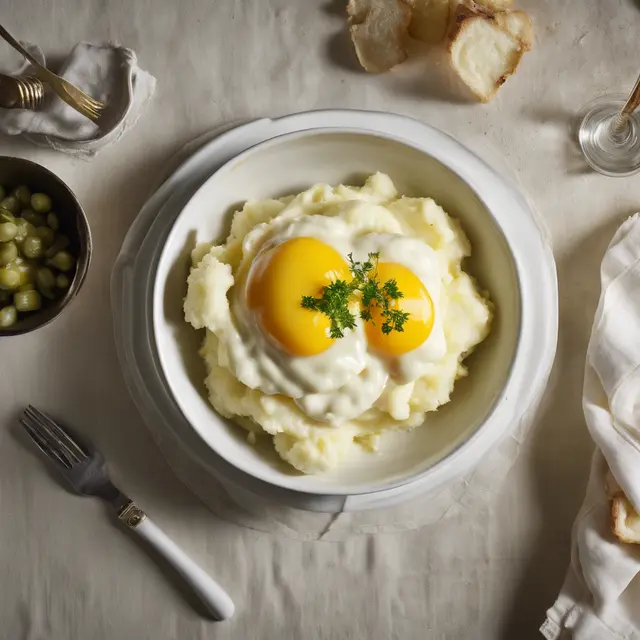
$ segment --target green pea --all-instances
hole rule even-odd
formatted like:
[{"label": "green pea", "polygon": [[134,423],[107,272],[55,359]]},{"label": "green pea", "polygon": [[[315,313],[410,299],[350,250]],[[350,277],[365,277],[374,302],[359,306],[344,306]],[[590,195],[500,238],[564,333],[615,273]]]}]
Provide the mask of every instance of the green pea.
[{"label": "green pea", "polygon": [[0,289],[10,290],[17,289],[21,283],[21,275],[19,270],[14,267],[8,266],[6,267],[0,267]]},{"label": "green pea", "polygon": [[23,208],[30,204],[31,194],[30,190],[24,185],[20,185],[14,189],[11,195],[16,198]]},{"label": "green pea", "polygon": [[18,256],[18,249],[17,245],[13,242],[7,242],[5,243],[0,243],[0,265],[6,266],[16,260]]},{"label": "green pea", "polygon": [[57,234],[55,240],[53,244],[50,248],[46,250],[45,255],[47,258],[51,258],[57,253],[65,249],[69,246],[69,241],[68,237],[62,234]]},{"label": "green pea", "polygon": [[43,226],[46,224],[46,219],[43,214],[37,213],[30,209],[26,209],[21,212],[21,217],[36,227]]},{"label": "green pea", "polygon": [[17,310],[15,306],[4,306],[0,311],[0,328],[7,328],[11,326],[17,322],[18,317]]},{"label": "green pea", "polygon": [[55,231],[59,230],[59,221],[58,217],[54,212],[50,212],[47,216],[47,223],[49,227]]},{"label": "green pea", "polygon": [[19,312],[29,312],[38,310],[41,306],[41,297],[37,290],[32,289],[27,291],[21,291],[14,294],[14,305]]},{"label": "green pea", "polygon": [[4,222],[0,224],[0,242],[8,242],[14,239],[18,232],[18,228],[16,224],[12,222]]},{"label": "green pea", "polygon": [[[44,247],[42,239],[35,235],[29,235],[24,240],[21,247],[21,251],[24,256],[29,259],[38,259],[44,257]],[[65,264],[65,260],[63,257],[63,264]]]},{"label": "green pea", "polygon": [[8,222],[14,223],[15,222],[15,218],[12,213],[7,210],[3,208],[0,208],[0,221],[1,223]]},{"label": "green pea", "polygon": [[17,218],[14,224],[18,227],[18,231],[15,240],[20,246],[27,237],[35,235],[35,228],[32,224],[25,220],[21,218]]},{"label": "green pea", "polygon": [[18,287],[18,292],[22,292],[34,290],[36,286],[32,283],[25,283],[27,284],[20,285],[19,289]]},{"label": "green pea", "polygon": [[17,213],[20,207],[19,202],[14,196],[6,197],[0,201],[0,207],[8,211],[13,214]]},{"label": "green pea", "polygon": [[41,239],[45,247],[50,247],[54,243],[55,239],[55,233],[50,227],[46,226],[38,226],[35,232],[37,237]]},{"label": "green pea", "polygon": [[31,197],[30,201],[32,209],[37,213],[47,213],[51,210],[52,206],[51,198],[47,195],[43,193],[34,193]]},{"label": "green pea", "polygon": [[42,292],[51,290],[55,287],[57,283],[56,278],[53,272],[48,267],[42,267],[37,270],[35,279],[38,289]]},{"label": "green pea", "polygon": [[39,266],[37,261],[30,260],[28,261],[21,258],[18,258],[9,266],[17,269],[20,276],[20,285],[32,283],[36,282],[36,277],[38,266]]},{"label": "green pea", "polygon": [[56,278],[56,286],[61,289],[68,289],[70,285],[70,281],[68,277],[64,274],[59,274]]},{"label": "green pea", "polygon": [[51,259],[47,260],[47,265],[52,266],[62,271],[70,271],[73,267],[75,263],[74,259],[68,252],[63,250],[55,254]]}]

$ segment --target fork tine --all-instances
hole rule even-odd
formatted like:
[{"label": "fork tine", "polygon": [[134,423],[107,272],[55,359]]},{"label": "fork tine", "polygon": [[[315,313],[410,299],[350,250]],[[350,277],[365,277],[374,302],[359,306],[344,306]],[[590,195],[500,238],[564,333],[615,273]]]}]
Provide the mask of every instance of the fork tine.
[{"label": "fork tine", "polygon": [[67,469],[71,469],[71,465],[69,461],[56,450],[50,446],[46,439],[43,438],[39,432],[27,421],[20,418],[20,422],[32,440],[45,456],[49,458],[54,464],[59,464]]},{"label": "fork tine", "polygon": [[24,418],[33,432],[37,435],[42,443],[55,454],[56,458],[67,468],[71,468],[77,461],[71,453],[37,417],[32,414],[25,411]]},{"label": "fork tine", "polygon": [[72,438],[70,434],[49,416],[30,404],[24,412],[30,414],[41,424],[49,430],[57,441],[68,450],[78,463],[88,457],[88,453]]},{"label": "fork tine", "polygon": [[104,104],[91,96],[76,86],[63,79],[62,78],[61,85],[62,87],[69,96],[76,101],[97,112],[101,111],[105,106]]},{"label": "fork tine", "polygon": [[100,116],[100,112],[93,108],[82,100],[76,100],[76,104],[83,115],[93,120],[97,120]]},{"label": "fork tine", "polygon": [[79,107],[80,112],[84,115],[91,120],[96,121],[99,117],[97,113],[94,112],[85,106],[83,105]]},{"label": "fork tine", "polygon": [[104,108],[104,104],[91,96],[75,85],[63,79],[61,80],[65,89],[73,98],[79,101],[83,101],[86,105],[96,109],[98,111]]},{"label": "fork tine", "polygon": [[76,98],[74,94],[69,91],[65,85],[61,83],[57,87],[56,94],[63,100],[73,108],[89,119],[93,120],[97,120],[100,114]]},{"label": "fork tine", "polygon": [[56,442],[60,445],[64,447],[72,458],[72,462],[81,462],[86,458],[88,454],[55,420],[53,420],[45,413],[36,409],[33,405],[29,405],[25,410],[25,414],[33,419],[43,427],[49,431]]},{"label": "fork tine", "polygon": [[93,108],[99,112],[100,111],[105,107],[104,103],[101,102],[87,94],[86,97],[87,103]]},{"label": "fork tine", "polygon": [[27,410],[40,418],[46,425],[50,427],[67,446],[73,450],[78,457],[80,461],[88,456],[90,454],[75,440],[74,440],[67,430],[62,427],[54,420],[49,416],[32,405],[28,405]]},{"label": "fork tine", "polygon": [[88,106],[84,101],[78,99],[69,93],[70,92],[65,91],[65,95],[59,94],[68,104],[80,112],[81,114],[90,119],[93,120],[97,119],[98,115],[95,111]]},{"label": "fork tine", "polygon": [[89,105],[83,105],[87,110],[88,111],[96,118],[100,116],[100,111],[94,108]]}]

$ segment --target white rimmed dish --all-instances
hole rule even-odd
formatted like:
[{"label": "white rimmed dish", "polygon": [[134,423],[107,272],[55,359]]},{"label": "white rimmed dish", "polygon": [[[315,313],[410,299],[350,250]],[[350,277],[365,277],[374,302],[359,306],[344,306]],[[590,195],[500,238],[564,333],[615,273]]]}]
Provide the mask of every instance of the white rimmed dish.
[{"label": "white rimmed dish", "polygon": [[[468,471],[517,422],[532,401],[527,396],[537,357],[548,359],[549,350],[554,351],[557,316],[555,274],[550,253],[525,199],[480,159],[445,134],[416,122],[417,136],[411,143],[379,132],[338,128],[323,130],[308,129],[268,140],[233,158],[206,181],[177,216],[158,261],[153,298],[154,345],[171,395],[202,442],[239,472],[269,485],[292,491],[320,495],[354,495],[391,490],[418,482],[425,491]],[[377,169],[390,174],[402,194],[434,197],[450,213],[460,219],[472,242],[475,254],[466,266],[492,294],[497,310],[493,333],[470,360],[470,378],[460,381],[450,404],[436,413],[425,426],[384,438],[381,454],[359,454],[331,475],[303,476],[293,472],[267,449],[257,449],[246,443],[244,430],[219,418],[207,402],[203,386],[204,368],[197,354],[200,337],[183,321],[181,307],[186,285],[189,250],[195,240],[223,239],[228,229],[229,213],[249,198],[263,198],[295,193],[317,182],[357,182]]]}]

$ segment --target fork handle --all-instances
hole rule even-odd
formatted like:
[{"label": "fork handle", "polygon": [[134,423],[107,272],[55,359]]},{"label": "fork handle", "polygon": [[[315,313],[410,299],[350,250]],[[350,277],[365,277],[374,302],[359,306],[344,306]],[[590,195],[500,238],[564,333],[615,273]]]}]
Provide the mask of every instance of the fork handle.
[{"label": "fork handle", "polygon": [[212,615],[218,620],[226,620],[234,615],[235,607],[232,600],[223,588],[210,576],[133,503],[129,503],[119,516],[130,528],[166,559],[191,587]]},{"label": "fork handle", "polygon": [[0,24],[0,36],[6,40],[9,44],[19,52],[28,60],[33,64],[38,67],[43,66]]}]

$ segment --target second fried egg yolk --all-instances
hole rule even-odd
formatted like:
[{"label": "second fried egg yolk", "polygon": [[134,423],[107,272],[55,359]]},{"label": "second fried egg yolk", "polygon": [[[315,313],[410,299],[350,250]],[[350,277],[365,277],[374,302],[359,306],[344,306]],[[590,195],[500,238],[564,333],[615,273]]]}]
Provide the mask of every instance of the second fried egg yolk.
[{"label": "second fried egg yolk", "polygon": [[403,327],[403,331],[392,331],[385,335],[382,330],[385,319],[382,315],[382,309],[378,307],[372,307],[372,321],[365,324],[368,342],[378,351],[389,356],[398,356],[413,350],[421,345],[429,336],[433,327],[434,315],[433,303],[427,290],[422,282],[411,270],[404,266],[396,263],[380,262],[377,269],[377,278],[381,286],[387,281],[391,279],[395,280],[403,297],[391,302],[390,308],[408,312],[409,316]]},{"label": "second fried egg yolk", "polygon": [[247,292],[247,305],[258,315],[262,328],[284,351],[294,356],[311,356],[323,352],[336,341],[329,337],[330,319],[324,314],[311,312],[300,305],[303,296],[320,297],[324,287],[337,279],[350,279],[349,267],[340,254],[330,246],[314,238],[301,237],[288,240],[281,244],[261,251],[255,259],[250,271]]}]

